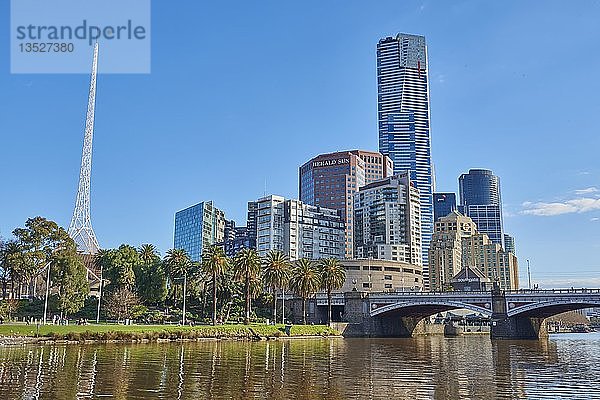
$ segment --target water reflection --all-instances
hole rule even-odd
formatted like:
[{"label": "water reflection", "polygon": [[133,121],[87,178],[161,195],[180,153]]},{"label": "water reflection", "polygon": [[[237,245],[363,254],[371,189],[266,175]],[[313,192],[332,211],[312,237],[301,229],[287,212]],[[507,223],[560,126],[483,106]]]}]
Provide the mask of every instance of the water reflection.
[{"label": "water reflection", "polygon": [[190,343],[27,346],[0,348],[0,399],[93,399],[103,397],[123,399],[399,399],[564,398],[599,399],[600,335],[596,334],[554,336],[550,341],[506,341],[492,342],[486,337],[387,339],[288,340],[260,342],[211,341]]}]

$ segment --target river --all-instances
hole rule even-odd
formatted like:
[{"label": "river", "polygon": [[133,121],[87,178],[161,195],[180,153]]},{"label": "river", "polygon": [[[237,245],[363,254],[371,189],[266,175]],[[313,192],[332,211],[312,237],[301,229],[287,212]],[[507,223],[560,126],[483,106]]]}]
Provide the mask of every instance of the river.
[{"label": "river", "polygon": [[31,345],[0,348],[0,399],[91,399],[102,398],[125,399],[430,399],[518,399],[522,398],[549,399],[600,399],[600,333],[554,335],[547,341],[492,341],[486,336],[467,336],[455,338],[425,337],[405,339],[300,339],[256,342],[226,341],[139,344]]}]

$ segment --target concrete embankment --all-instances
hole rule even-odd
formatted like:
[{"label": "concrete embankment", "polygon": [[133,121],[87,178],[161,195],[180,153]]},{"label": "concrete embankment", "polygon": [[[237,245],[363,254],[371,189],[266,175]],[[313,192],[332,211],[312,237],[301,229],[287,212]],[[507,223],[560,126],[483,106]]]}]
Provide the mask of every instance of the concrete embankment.
[{"label": "concrete embankment", "polygon": [[[423,321],[420,321],[415,327],[412,333],[413,336],[421,336],[444,335],[448,336],[469,335],[489,335],[490,330],[488,326],[459,326],[454,329],[444,328],[448,325],[438,324],[427,324]],[[332,328],[340,333],[344,337],[376,337],[378,334],[373,334],[361,323],[352,323],[338,322],[332,324]]]}]

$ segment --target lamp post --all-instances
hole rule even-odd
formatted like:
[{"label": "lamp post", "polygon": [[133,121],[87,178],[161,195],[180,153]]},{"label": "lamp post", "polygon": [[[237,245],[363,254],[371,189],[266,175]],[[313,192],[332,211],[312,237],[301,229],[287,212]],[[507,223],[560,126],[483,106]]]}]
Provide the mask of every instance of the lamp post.
[{"label": "lamp post", "polygon": [[528,278],[528,282],[529,290],[531,290],[532,289],[531,282],[530,263],[529,259],[528,258],[527,261],[527,266]]},{"label": "lamp post", "polygon": [[96,324],[99,324],[100,310],[101,301],[103,282],[103,266],[101,263],[100,276],[99,291],[98,302],[97,313]]},{"label": "lamp post", "polygon": [[285,324],[285,290],[282,286],[282,324]]},{"label": "lamp post", "polygon": [[176,280],[183,279],[183,308],[182,313],[183,311],[182,318],[182,325],[185,325],[186,321],[185,312],[186,314],[186,297],[187,277],[187,272],[184,272],[184,274],[183,278],[179,277],[180,278],[173,278]]},{"label": "lamp post", "polygon": [[187,273],[184,273],[184,279],[183,298],[183,310],[182,321],[182,325],[185,325],[186,323],[186,297],[187,277]]},{"label": "lamp post", "polygon": [[47,272],[46,287],[45,299],[44,308],[43,323],[45,326],[47,318],[48,299],[49,295],[50,279],[50,266],[51,262],[46,263]]}]

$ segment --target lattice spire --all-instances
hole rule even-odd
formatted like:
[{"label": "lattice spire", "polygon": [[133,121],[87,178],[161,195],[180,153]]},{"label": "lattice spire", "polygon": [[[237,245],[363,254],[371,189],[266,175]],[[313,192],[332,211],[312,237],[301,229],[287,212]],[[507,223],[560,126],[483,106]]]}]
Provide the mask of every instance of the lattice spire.
[{"label": "lattice spire", "polygon": [[86,254],[96,254],[99,249],[99,245],[91,225],[90,208],[90,186],[92,151],[92,144],[94,124],[96,85],[98,54],[98,42],[94,47],[94,51],[89,95],[81,166],[78,190],[75,207],[68,232],[77,245],[79,251]]}]

